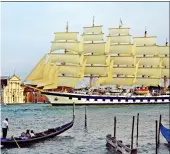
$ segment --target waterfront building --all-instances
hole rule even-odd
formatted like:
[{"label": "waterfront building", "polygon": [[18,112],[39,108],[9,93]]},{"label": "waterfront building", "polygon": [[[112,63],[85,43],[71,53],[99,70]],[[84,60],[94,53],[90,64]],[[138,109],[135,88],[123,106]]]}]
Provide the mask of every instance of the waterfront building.
[{"label": "waterfront building", "polygon": [[43,95],[38,91],[31,87],[34,87],[34,85],[23,85],[24,87],[24,97],[25,95],[24,99],[26,103],[47,103],[48,102],[48,98],[44,95]]},{"label": "waterfront building", "polygon": [[24,103],[24,97],[23,93],[24,89],[21,85],[21,80],[18,76],[14,74],[12,77],[8,76],[2,76],[1,79],[1,88],[0,92],[1,96],[1,103],[8,104]]}]

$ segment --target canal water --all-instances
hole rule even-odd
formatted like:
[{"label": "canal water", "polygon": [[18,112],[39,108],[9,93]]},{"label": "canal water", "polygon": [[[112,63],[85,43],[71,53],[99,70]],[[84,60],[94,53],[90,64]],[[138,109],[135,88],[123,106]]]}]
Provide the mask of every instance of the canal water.
[{"label": "canal water", "polygon": [[[74,125],[71,129],[56,137],[37,143],[30,147],[26,148],[3,149],[0,151],[4,154],[109,154],[105,146],[106,142],[106,134],[113,134],[114,117],[117,116],[117,132],[116,136],[126,144],[131,144],[131,137],[132,117],[137,115],[139,112],[139,144],[138,148],[139,154],[155,154],[155,120],[159,120],[159,115],[162,114],[162,122],[165,126],[169,127],[169,105],[145,105],[141,106],[104,106],[106,107],[98,106],[87,106],[87,128],[85,128],[85,107],[81,106],[81,107],[75,106],[75,121]],[[1,105],[1,119],[8,117],[9,121],[9,126],[8,137],[13,136],[19,136],[24,130],[29,129],[34,130],[34,132],[38,132],[64,124],[72,120],[72,107],[68,107],[66,106],[62,107],[52,106],[49,104],[25,104],[21,105],[7,105],[5,106]],[[164,144],[166,141],[161,135],[161,142],[159,150],[159,154],[168,154],[169,152],[167,148]],[[134,147],[136,147],[136,127],[135,125],[134,140]],[[136,125],[136,118],[135,123]]]}]

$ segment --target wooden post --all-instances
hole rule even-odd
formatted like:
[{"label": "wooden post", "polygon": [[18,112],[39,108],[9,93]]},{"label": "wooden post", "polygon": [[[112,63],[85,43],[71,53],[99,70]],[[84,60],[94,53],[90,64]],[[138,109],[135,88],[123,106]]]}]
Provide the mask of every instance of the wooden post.
[{"label": "wooden post", "polygon": [[135,116],[133,116],[132,127],[131,142],[131,149],[133,149],[133,139],[134,127]]},{"label": "wooden post", "polygon": [[73,103],[73,121],[75,117],[75,103]]},{"label": "wooden post", "polygon": [[87,120],[86,109],[86,105],[85,107],[85,128],[87,128]]},{"label": "wooden post", "polygon": [[156,149],[156,153],[154,154],[158,154],[157,147],[158,143],[157,145],[157,131],[158,133],[157,128],[157,119],[156,121],[156,128],[155,137]]},{"label": "wooden post", "polygon": [[160,130],[161,120],[162,118],[160,114],[159,123],[158,136],[158,147],[160,143]]},{"label": "wooden post", "polygon": [[139,112],[137,115],[137,133],[136,142],[136,146],[138,146],[138,131],[139,119]]},{"label": "wooden post", "polygon": [[116,137],[116,117],[114,117],[114,137]]}]

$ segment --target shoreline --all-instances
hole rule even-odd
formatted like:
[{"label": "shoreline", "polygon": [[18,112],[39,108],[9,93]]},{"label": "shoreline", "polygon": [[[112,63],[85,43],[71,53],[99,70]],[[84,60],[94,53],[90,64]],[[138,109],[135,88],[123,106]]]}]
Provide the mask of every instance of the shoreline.
[{"label": "shoreline", "polygon": [[36,105],[41,104],[52,104],[50,103],[11,103],[7,104],[9,103],[5,104],[2,103],[0,104],[5,106],[8,105],[24,105],[28,104],[32,105],[33,104],[38,104]]}]

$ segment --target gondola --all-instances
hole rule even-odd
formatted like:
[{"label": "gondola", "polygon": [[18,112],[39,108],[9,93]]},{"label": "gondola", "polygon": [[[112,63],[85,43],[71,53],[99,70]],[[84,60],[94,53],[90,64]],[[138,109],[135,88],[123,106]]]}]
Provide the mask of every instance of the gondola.
[{"label": "gondola", "polygon": [[161,124],[160,125],[160,131],[162,135],[163,135],[167,142],[166,144],[170,149],[170,129],[169,129],[165,127]]},{"label": "gondola", "polygon": [[18,148],[23,147],[27,147],[33,144],[44,140],[49,138],[54,137],[66,131],[72,127],[74,123],[75,116],[74,115],[74,108],[73,111],[73,120],[70,122],[61,126],[54,128],[49,129],[45,131],[37,133],[35,133],[35,137],[31,137],[27,138],[23,137],[14,137],[3,139],[5,138],[1,138],[1,148],[7,148],[20,147]]}]

